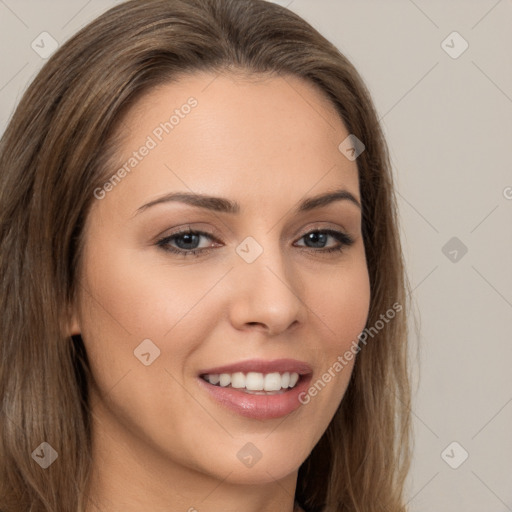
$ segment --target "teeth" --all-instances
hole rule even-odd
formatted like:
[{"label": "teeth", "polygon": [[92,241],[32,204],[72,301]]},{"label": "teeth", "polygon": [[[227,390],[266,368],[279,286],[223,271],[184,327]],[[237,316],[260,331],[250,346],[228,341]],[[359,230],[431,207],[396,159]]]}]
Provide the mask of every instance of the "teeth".
[{"label": "teeth", "polygon": [[209,381],[210,383],[215,385],[219,384],[220,378],[221,377],[217,374],[213,374],[209,376]]},{"label": "teeth", "polygon": [[227,374],[220,374],[220,385],[221,387],[225,387],[229,385],[231,381],[231,375]]},{"label": "teeth", "polygon": [[281,375],[278,373],[270,373],[272,374],[267,374],[264,379],[264,381],[263,388],[267,391],[277,391],[281,389],[281,380],[282,382]]},{"label": "teeth", "polygon": [[254,391],[264,390],[264,377],[262,373],[249,372],[246,377],[246,384],[245,386],[247,390]]},{"label": "teeth", "polygon": [[[246,385],[246,378],[244,374],[240,372],[239,372],[232,374],[231,379],[230,377],[231,385],[234,388],[244,388]],[[228,375],[229,377],[229,374],[225,374],[223,375]]]},{"label": "teeth", "polygon": [[250,391],[277,391],[284,389],[293,388],[297,383],[299,379],[299,375],[295,372],[291,373],[287,372],[281,374],[277,372],[265,374],[257,372],[249,372],[245,374],[241,372],[236,372],[232,374],[225,373],[219,374],[209,374],[204,376],[205,380],[214,385],[220,385],[222,388],[231,385],[232,388],[243,389]]}]

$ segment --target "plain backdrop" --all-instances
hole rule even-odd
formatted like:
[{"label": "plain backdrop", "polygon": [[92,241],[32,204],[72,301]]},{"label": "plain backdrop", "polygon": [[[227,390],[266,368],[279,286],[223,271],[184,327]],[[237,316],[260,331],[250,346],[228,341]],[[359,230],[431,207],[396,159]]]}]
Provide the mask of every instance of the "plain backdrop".
[{"label": "plain backdrop", "polygon": [[[399,202],[402,240],[420,326],[419,338],[411,325],[411,345],[421,349],[412,359],[416,389],[413,410],[415,438],[414,461],[407,488],[410,512],[512,512],[512,166],[510,154],[512,143],[512,0],[433,1],[421,0],[285,0],[274,2],[290,7],[332,41],[357,67],[372,94],[390,149]],[[45,61],[31,46],[46,31],[60,44],[116,2],[103,0],[0,0],[0,130],[1,134],[23,92]]]}]

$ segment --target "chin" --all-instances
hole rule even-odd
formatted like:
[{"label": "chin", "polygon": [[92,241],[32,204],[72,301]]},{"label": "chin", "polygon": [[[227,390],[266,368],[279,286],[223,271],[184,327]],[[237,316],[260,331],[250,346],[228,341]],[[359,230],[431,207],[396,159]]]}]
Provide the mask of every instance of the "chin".
[{"label": "chin", "polygon": [[[291,439],[287,442],[280,439],[275,443],[261,437],[261,442],[248,436],[246,442],[236,442],[235,457],[226,457],[224,452],[223,463],[218,463],[223,459],[217,459],[217,470],[221,479],[226,478],[226,482],[242,485],[255,485],[271,483],[285,478],[296,473],[313,448],[311,444],[299,447],[296,439]],[[211,472],[211,464],[207,464],[209,468]]]}]

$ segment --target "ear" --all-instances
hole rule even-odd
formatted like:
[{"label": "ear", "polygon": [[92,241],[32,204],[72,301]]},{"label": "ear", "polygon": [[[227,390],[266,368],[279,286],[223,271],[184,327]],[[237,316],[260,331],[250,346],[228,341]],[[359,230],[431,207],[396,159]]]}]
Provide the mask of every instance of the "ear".
[{"label": "ear", "polygon": [[79,318],[77,313],[76,308],[70,306],[68,315],[67,332],[68,336],[71,336],[81,334],[81,328]]}]

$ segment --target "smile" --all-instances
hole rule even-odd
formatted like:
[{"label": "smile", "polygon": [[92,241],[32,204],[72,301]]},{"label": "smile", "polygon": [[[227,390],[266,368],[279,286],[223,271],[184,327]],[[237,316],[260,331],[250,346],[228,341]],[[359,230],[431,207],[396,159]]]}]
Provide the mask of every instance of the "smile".
[{"label": "smile", "polygon": [[226,408],[232,412],[250,418],[264,420],[282,417],[289,414],[297,409],[302,405],[299,399],[300,394],[307,388],[312,376],[312,369],[308,364],[290,359],[281,359],[272,361],[258,360],[245,361],[233,364],[201,371],[198,376],[198,383],[217,407]]},{"label": "smile", "polygon": [[207,374],[201,377],[212,385],[223,387],[229,387],[238,389],[244,392],[257,394],[282,393],[290,388],[294,388],[299,379],[299,374],[295,372],[286,372],[282,373],[276,372],[266,374],[258,372],[250,372],[246,373],[236,372],[231,374],[227,373],[217,374]]}]

